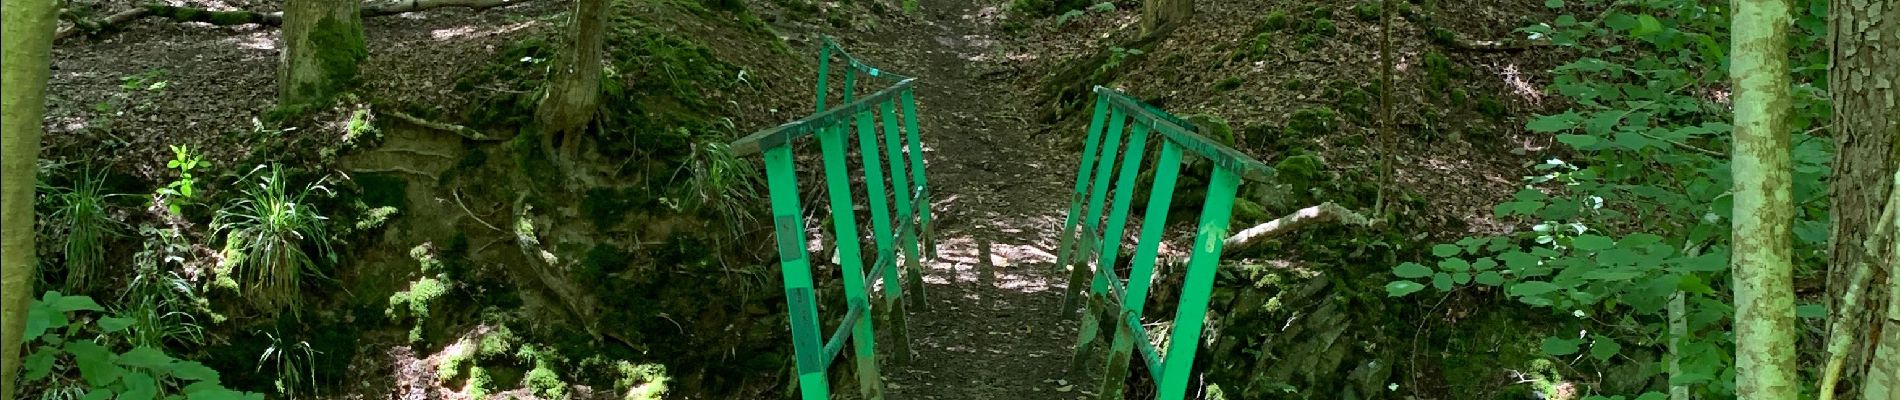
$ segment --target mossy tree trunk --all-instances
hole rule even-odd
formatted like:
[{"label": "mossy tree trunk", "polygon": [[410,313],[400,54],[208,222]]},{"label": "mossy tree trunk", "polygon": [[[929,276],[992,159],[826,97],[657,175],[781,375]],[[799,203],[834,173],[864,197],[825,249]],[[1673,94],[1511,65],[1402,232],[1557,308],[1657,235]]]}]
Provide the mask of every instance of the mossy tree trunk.
[{"label": "mossy tree trunk", "polygon": [[[1891,178],[1900,165],[1900,86],[1900,63],[1900,17],[1900,0],[1832,0],[1830,7],[1830,38],[1833,58],[1828,77],[1835,111],[1831,129],[1839,147],[1834,160],[1830,187],[1831,217],[1831,263],[1828,276],[1828,291],[1834,315],[1853,320],[1836,322],[1838,326],[1859,328],[1836,334],[1860,338],[1886,320],[1888,296],[1884,283],[1900,282],[1892,279],[1892,273],[1874,274],[1871,282],[1862,282],[1861,294],[1847,295],[1855,269],[1878,266],[1878,261],[1866,259],[1870,253],[1881,253],[1885,244],[1867,241],[1878,224],[1892,223],[1879,218],[1892,186]],[[1863,374],[1870,370],[1870,356],[1879,338],[1861,338],[1845,348],[1845,367],[1838,381],[1876,383],[1876,377]],[[1893,360],[1885,377],[1900,385],[1900,360]],[[1900,322],[1888,322],[1885,332],[1900,332]],[[1843,310],[1861,310],[1848,316]],[[1845,305],[1847,301],[1857,302],[1856,307]]]},{"label": "mossy tree trunk", "polygon": [[1151,33],[1170,28],[1178,24],[1184,23],[1192,18],[1193,14],[1194,0],[1143,0],[1143,32]]},{"label": "mossy tree trunk", "polygon": [[577,0],[563,41],[563,45],[550,68],[546,93],[539,103],[536,113],[537,122],[541,129],[543,147],[559,165],[567,165],[577,153],[587,127],[598,111],[603,65],[605,32],[610,4],[607,0]]},{"label": "mossy tree trunk", "polygon": [[0,318],[4,323],[0,332],[0,399],[14,399],[15,375],[20,366],[20,353],[35,266],[35,216],[33,207],[46,84],[50,71],[50,51],[55,27],[56,9],[52,0],[6,0],[0,8],[4,15],[4,25],[0,27],[0,89],[0,181],[0,245],[0,297]]},{"label": "mossy tree trunk", "polygon": [[1797,379],[1795,343],[1795,306],[1793,301],[1791,168],[1790,151],[1791,79],[1786,57],[1789,49],[1787,32],[1792,23],[1790,0],[1736,0],[1732,23],[1732,60],[1730,76],[1734,88],[1733,213],[1733,286],[1735,302],[1736,368],[1736,394],[1743,399],[1795,399],[1801,388]]},{"label": "mossy tree trunk", "polygon": [[288,0],[285,5],[281,34],[283,50],[278,76],[280,107],[291,108],[320,105],[356,82],[359,63],[368,56],[360,14],[360,2],[353,0]]}]

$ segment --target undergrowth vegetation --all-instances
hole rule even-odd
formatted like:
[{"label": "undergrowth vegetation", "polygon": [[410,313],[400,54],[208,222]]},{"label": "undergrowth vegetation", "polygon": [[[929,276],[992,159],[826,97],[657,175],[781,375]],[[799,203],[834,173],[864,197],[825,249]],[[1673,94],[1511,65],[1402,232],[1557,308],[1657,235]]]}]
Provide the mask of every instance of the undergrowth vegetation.
[{"label": "undergrowth vegetation", "polygon": [[[1531,132],[1552,134],[1573,155],[1536,164],[1513,199],[1495,207],[1496,215],[1525,223],[1529,230],[1514,235],[1473,237],[1431,247],[1436,261],[1400,264],[1387,290],[1391,296],[1411,296],[1429,287],[1443,294],[1473,287],[1496,287],[1509,299],[1550,312],[1564,324],[1541,329],[1543,354],[1582,371],[1561,379],[1596,379],[1591,371],[1615,373],[1617,378],[1594,382],[1584,393],[1589,399],[1660,398],[1672,387],[1685,387],[1698,397],[1721,398],[1734,396],[1734,343],[1729,278],[1731,187],[1729,164],[1731,111],[1717,93],[1725,86],[1729,17],[1724,7],[1691,0],[1625,2],[1552,0],[1547,5],[1565,12],[1553,21],[1521,29],[1525,35],[1576,51],[1579,57],[1556,68],[1552,89],[1568,101],[1569,110],[1537,117],[1526,125]],[[1821,132],[1830,115],[1825,92],[1826,44],[1824,1],[1799,1],[1794,44],[1795,78],[1793,159],[1797,279],[1814,279],[1824,264],[1828,220],[1825,179],[1833,146]],[[1434,85],[1444,78],[1432,54],[1425,61]],[[1802,306],[1801,316],[1820,317],[1818,307]],[[1596,14],[1573,14],[1571,10],[1602,10]]]},{"label": "undergrowth vegetation", "polygon": [[232,284],[260,310],[272,316],[287,310],[294,316],[298,313],[302,282],[305,275],[323,276],[319,264],[336,262],[324,218],[312,204],[309,196],[314,192],[329,190],[316,182],[301,188],[294,188],[282,166],[258,166],[241,182],[250,185],[242,189],[244,196],[216,214],[212,224],[224,237],[223,255],[225,259],[220,265],[221,275],[235,279]]},{"label": "undergrowth vegetation", "polygon": [[49,214],[51,225],[63,230],[64,238],[60,241],[66,274],[65,285],[71,291],[82,292],[90,288],[101,275],[105,266],[106,239],[120,231],[121,224],[108,214],[107,203],[112,194],[106,193],[104,171],[88,167],[81,172],[70,188],[52,188],[50,197],[55,209]]}]

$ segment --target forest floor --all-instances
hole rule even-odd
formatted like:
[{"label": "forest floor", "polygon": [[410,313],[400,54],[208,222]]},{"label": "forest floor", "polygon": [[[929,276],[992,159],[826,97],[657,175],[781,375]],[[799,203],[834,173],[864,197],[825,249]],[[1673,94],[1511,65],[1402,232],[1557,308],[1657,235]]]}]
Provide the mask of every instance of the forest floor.
[{"label": "forest floor", "polygon": [[910,330],[916,355],[910,364],[883,363],[889,392],[910,399],[1059,399],[1064,391],[1080,395],[1084,388],[1066,371],[1076,323],[1059,310],[1066,271],[1054,268],[1057,231],[1065,214],[1075,154],[1062,150],[1055,135],[1037,135],[1041,130],[1025,121],[1030,110],[1023,97],[1034,95],[987,71],[1000,71],[1000,37],[990,17],[999,12],[996,7],[969,0],[922,0],[922,17],[897,20],[855,37],[867,43],[844,45],[868,62],[916,76],[931,187],[936,201],[939,257],[927,263],[928,310],[912,308]]}]

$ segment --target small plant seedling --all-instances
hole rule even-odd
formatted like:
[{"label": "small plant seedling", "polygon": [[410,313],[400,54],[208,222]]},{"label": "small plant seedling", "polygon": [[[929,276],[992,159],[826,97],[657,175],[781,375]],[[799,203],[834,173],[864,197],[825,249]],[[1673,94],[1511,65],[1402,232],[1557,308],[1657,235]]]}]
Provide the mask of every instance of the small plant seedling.
[{"label": "small plant seedling", "polygon": [[208,167],[209,163],[203,162],[203,155],[193,154],[187,146],[179,145],[170,146],[175,158],[167,163],[167,168],[178,171],[180,178],[168,184],[159,190],[159,194],[168,197],[165,203],[169,211],[175,215],[182,215],[181,205],[196,199],[196,187],[193,171],[197,170],[202,167]]}]

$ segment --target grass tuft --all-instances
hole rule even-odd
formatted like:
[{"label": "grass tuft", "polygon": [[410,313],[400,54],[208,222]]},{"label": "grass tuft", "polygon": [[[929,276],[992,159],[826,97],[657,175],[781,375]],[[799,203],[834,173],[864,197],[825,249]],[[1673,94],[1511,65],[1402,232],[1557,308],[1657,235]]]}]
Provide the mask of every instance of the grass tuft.
[{"label": "grass tuft", "polygon": [[[241,292],[262,310],[274,316],[287,309],[296,316],[302,275],[309,274],[321,276],[316,255],[333,262],[334,256],[324,224],[326,220],[306,199],[312,191],[329,190],[317,182],[296,191],[292,190],[282,168],[260,166],[252,171],[254,185],[243,190],[244,196],[230,206],[217,212],[212,224],[225,238],[224,255],[228,270],[237,276]],[[256,175],[267,169],[267,174]]]},{"label": "grass tuft", "polygon": [[687,159],[674,174],[673,179],[676,184],[685,174],[681,205],[690,210],[714,212],[724,220],[735,233],[756,220],[752,212],[760,196],[758,169],[735,156],[724,143],[709,140],[693,143]]},{"label": "grass tuft", "polygon": [[112,220],[107,211],[107,198],[113,195],[105,193],[105,171],[87,168],[75,182],[72,188],[55,188],[52,196],[56,207],[49,219],[65,229],[66,235],[61,245],[64,252],[64,264],[67,274],[65,284],[69,291],[82,292],[93,284],[104,266],[105,239],[115,233],[118,222]]}]

